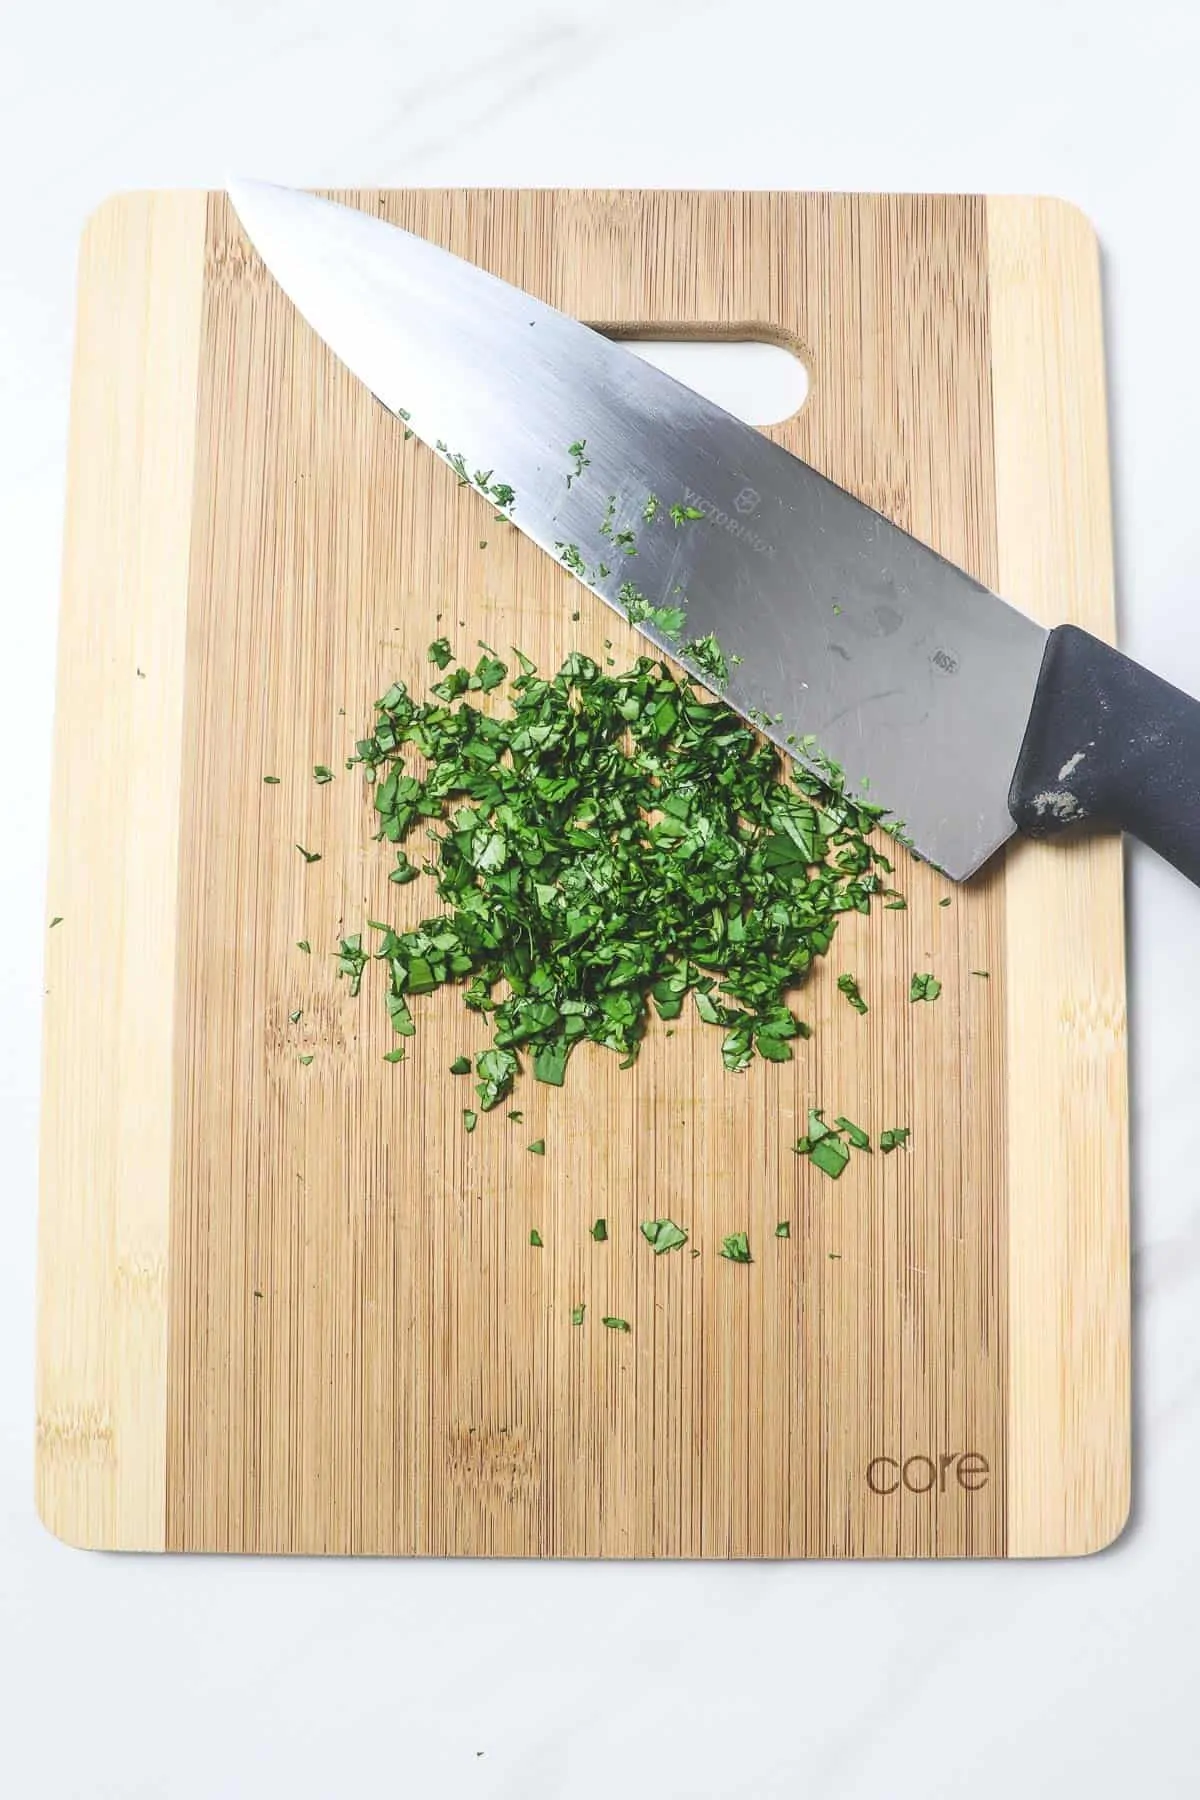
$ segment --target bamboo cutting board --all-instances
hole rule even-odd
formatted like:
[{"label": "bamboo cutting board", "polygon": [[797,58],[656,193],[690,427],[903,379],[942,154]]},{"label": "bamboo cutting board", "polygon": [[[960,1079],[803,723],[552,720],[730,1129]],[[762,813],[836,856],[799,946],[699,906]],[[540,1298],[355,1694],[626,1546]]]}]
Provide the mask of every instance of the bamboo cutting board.
[{"label": "bamboo cutting board", "polygon": [[[362,781],[342,760],[391,679],[423,680],[429,640],[521,646],[547,670],[571,648],[632,658],[636,637],[471,495],[334,361],[268,279],[221,196],[163,193],[109,201],[84,232],[73,406],[50,879],[42,1181],[37,1483],[42,1518],[71,1543],[96,1547],[337,1553],[859,1557],[1080,1554],[1110,1543],[1126,1519],[1129,1481],[1129,1322],[1121,850],[1114,840],[1047,849],[1023,842],[961,891],[903,859],[907,911],[848,918],[798,1001],[815,1034],[791,1063],[727,1077],[711,1027],[654,1028],[634,1069],[587,1045],[561,1091],[519,1082],[520,1126],[498,1110],[465,1136],[450,1058],[487,1040],[454,993],[423,999],[407,1062],[383,1063],[390,1036],[378,984],[351,1000],[330,959],[338,936],[377,916],[405,924],[435,903],[427,881],[391,888]],[[441,241],[590,322],[664,335],[716,328],[793,344],[811,372],[808,402],[775,436],[1033,614],[1112,633],[1113,608],[1097,247],[1083,217],[1056,201],[791,194],[399,192],[340,195]],[[909,1151],[857,1159],[836,1185],[789,1151],[811,1103],[879,1128],[910,1124]],[[669,1213],[700,1254],[653,1257],[637,1224]],[[937,1005],[907,1003],[909,975],[928,968],[945,983]],[[872,1005],[861,1019],[835,991],[838,971],[855,970]],[[755,1260],[746,1268],[717,1256],[721,1236],[745,1228]]]}]

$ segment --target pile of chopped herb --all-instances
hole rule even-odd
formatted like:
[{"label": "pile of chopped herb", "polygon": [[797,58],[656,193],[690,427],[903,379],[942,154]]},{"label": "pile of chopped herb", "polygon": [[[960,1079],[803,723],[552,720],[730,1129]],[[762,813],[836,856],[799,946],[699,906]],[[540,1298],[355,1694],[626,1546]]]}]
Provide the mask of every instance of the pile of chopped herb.
[{"label": "pile of chopped herb", "polygon": [[[432,877],[443,909],[407,931],[376,923],[394,1030],[412,1035],[411,999],[460,982],[467,1007],[492,1017],[494,1047],[475,1059],[481,1110],[490,1110],[510,1091],[524,1054],[538,1080],[561,1086],[573,1047],[586,1040],[611,1048],[628,1066],[638,1053],[652,1008],[665,1020],[678,1019],[689,996],[700,1019],[722,1029],[725,1068],[745,1070],[756,1053],[768,1061],[790,1061],[793,1040],[810,1034],[787,997],[830,945],[839,915],[886,894],[891,862],[867,839],[883,809],[846,795],[836,766],[819,776],[797,762],[784,774],[778,753],[730,710],[646,655],[623,673],[605,673],[590,657],[574,652],[548,680],[519,652],[506,717],[484,714],[470,697],[501,685],[509,671],[488,646],[474,669],[455,666],[445,639],[430,647],[430,658],[445,674],[422,703],[397,681],[377,703],[373,730],[356,748],[373,788],[380,838],[398,847],[422,830],[433,848],[423,871]],[[356,945],[344,943],[341,970],[355,980]],[[420,772],[405,761],[411,750],[424,760]]]}]

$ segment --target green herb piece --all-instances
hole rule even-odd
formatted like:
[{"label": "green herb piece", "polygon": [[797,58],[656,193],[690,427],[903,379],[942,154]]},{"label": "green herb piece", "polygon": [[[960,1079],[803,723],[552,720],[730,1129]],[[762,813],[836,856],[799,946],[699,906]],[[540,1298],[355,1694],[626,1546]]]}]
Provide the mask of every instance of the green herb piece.
[{"label": "green herb piece", "polygon": [[577,545],[573,543],[568,544],[560,542],[555,544],[555,550],[560,560],[570,571],[581,579],[586,578],[586,565]]},{"label": "green herb piece", "polygon": [[949,907],[951,904],[951,898],[948,896],[940,898],[938,903],[939,907]]},{"label": "green herb piece", "polygon": [[501,1048],[491,1048],[476,1056],[475,1069],[479,1078],[475,1085],[482,1111],[492,1110],[509,1092],[518,1069],[518,1057],[510,1050]]},{"label": "green herb piece", "polygon": [[743,1231],[728,1235],[723,1238],[719,1254],[724,1258],[739,1263],[751,1263],[751,1257],[747,1233]]},{"label": "green herb piece", "polygon": [[880,1133],[879,1146],[884,1154],[890,1153],[894,1148],[907,1145],[910,1132],[910,1127],[892,1128]]},{"label": "green herb piece", "polygon": [[838,977],[837,985],[838,989],[847,999],[852,1007],[858,1012],[865,1015],[868,1011],[868,1006],[862,995],[856,979],[852,974],[844,973]]},{"label": "green herb piece", "polygon": [[837,603],[833,603],[832,607],[832,611],[835,616],[841,614],[843,608]]},{"label": "green herb piece", "polygon": [[311,954],[311,946],[308,940],[298,940],[296,946],[303,954]]},{"label": "green herb piece", "polygon": [[280,785],[280,777],[273,775],[267,775],[262,778],[264,785]]},{"label": "green herb piece", "polygon": [[63,920],[63,915],[55,915],[50,921],[48,929],[52,929],[59,925]]},{"label": "green herb piece", "polygon": [[642,518],[647,523],[652,522],[658,512],[660,505],[659,497],[651,492],[648,496],[642,511]]},{"label": "green herb piece", "polygon": [[602,1217],[596,1219],[590,1229],[590,1234],[595,1242],[603,1242],[607,1240],[608,1234],[606,1220]]},{"label": "green herb piece", "polygon": [[464,1108],[462,1111],[462,1117],[464,1129],[468,1134],[474,1132],[477,1122],[477,1113],[473,1110]]},{"label": "green herb piece", "polygon": [[531,1247],[540,1248],[544,1247],[542,1238],[539,1231],[535,1228],[530,1230],[529,1239],[529,1243]]},{"label": "green herb piece", "polygon": [[612,538],[615,547],[619,549],[627,556],[633,556],[637,554],[635,534],[629,528],[613,533]]},{"label": "green herb piece", "polygon": [[855,1148],[870,1151],[870,1139],[868,1133],[863,1129],[844,1117],[840,1116],[834,1121],[837,1129],[845,1132],[851,1146]]},{"label": "green herb piece", "polygon": [[303,1015],[302,1009],[297,1009],[289,1013],[289,1021],[294,1024],[299,1022]]},{"label": "green herb piece", "polygon": [[308,1066],[314,1061],[314,1053],[307,1053],[299,1056],[298,1061],[303,1066]]},{"label": "green herb piece", "polygon": [[986,979],[990,979],[989,971],[978,969],[974,969],[970,971],[970,975]]},{"label": "green herb piece", "polygon": [[629,1334],[631,1328],[629,1322],[619,1317],[606,1315],[602,1317],[602,1324],[608,1329]]},{"label": "green herb piece", "polygon": [[319,786],[331,782],[334,778],[333,770],[324,765],[318,764],[313,767],[313,778]]},{"label": "green herb piece", "polygon": [[907,903],[905,898],[901,895],[895,894],[892,898],[885,901],[885,910],[907,910]]},{"label": "green herb piece", "polygon": [[397,866],[389,875],[389,881],[394,884],[403,885],[417,878],[420,872],[417,867],[412,864],[403,850],[397,849]]},{"label": "green herb piece", "polygon": [[590,459],[585,455],[586,439],[580,439],[568,446],[567,454],[574,460],[574,470],[566,476],[566,484],[569,489],[574,480],[582,476],[584,470],[590,463]]},{"label": "green herb piece", "polygon": [[544,1139],[538,1139],[531,1142],[527,1147],[528,1151],[533,1154],[541,1156],[545,1156],[545,1143]]},{"label": "green herb piece", "polygon": [[719,687],[724,685],[728,679],[729,669],[727,659],[715,635],[711,633],[684,646],[683,654],[700,670],[702,674]]},{"label": "green herb piece", "polygon": [[571,617],[572,622],[578,622],[581,617],[581,613],[577,610],[572,612]]},{"label": "green herb piece", "polygon": [[681,1247],[687,1242],[688,1232],[669,1219],[642,1221],[640,1228],[642,1235],[651,1246],[656,1256]]},{"label": "green herb piece", "polygon": [[670,509],[670,515],[673,525],[678,527],[686,522],[698,520],[704,517],[702,509],[687,505],[675,504]]},{"label": "green herb piece", "polygon": [[586,1310],[586,1305],[582,1303],[574,1306],[571,1311],[571,1322],[572,1326],[578,1326],[583,1324]]},{"label": "green herb piece", "polygon": [[360,991],[363,974],[370,957],[362,945],[361,934],[356,933],[341,940],[337,957],[337,974],[339,979],[345,977],[349,978],[351,996],[357,996]]},{"label": "green herb piece", "polygon": [[487,548],[487,540],[479,540],[478,546],[481,551]]},{"label": "green herb piece", "polygon": [[813,1144],[808,1153],[810,1161],[818,1168],[833,1179],[839,1178],[849,1160],[849,1149],[840,1137],[831,1133]]},{"label": "green herb piece", "polygon": [[932,1002],[937,999],[942,989],[942,983],[930,973],[912,975],[909,998],[912,1003],[921,1000]]},{"label": "green herb piece", "polygon": [[790,1221],[783,1220],[778,1222],[775,1228],[775,1237],[782,1239],[786,1239],[790,1238]]},{"label": "green herb piece", "polygon": [[393,1065],[406,1059],[406,1049],[404,1045],[400,1045],[384,1053],[382,1060]]},{"label": "green herb piece", "polygon": [[509,1112],[507,1116],[509,1121],[513,1123],[518,1123],[523,1121],[523,1111],[518,1110],[514,1110]]},{"label": "green herb piece", "polygon": [[455,1075],[470,1074],[472,1067],[471,1058],[466,1055],[458,1055],[449,1066],[449,1072]]},{"label": "green herb piece", "polygon": [[435,640],[428,646],[427,653],[428,660],[436,665],[440,671],[444,671],[453,659],[453,653],[448,639],[444,636]]},{"label": "green herb piece", "polygon": [[321,860],[321,853],[313,852],[296,842],[295,847],[301,854],[306,864],[310,865]]}]

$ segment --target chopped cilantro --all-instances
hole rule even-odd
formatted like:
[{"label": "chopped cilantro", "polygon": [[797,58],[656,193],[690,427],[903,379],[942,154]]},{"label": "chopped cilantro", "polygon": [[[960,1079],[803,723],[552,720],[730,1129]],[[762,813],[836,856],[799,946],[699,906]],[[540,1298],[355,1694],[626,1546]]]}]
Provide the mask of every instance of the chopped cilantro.
[{"label": "chopped cilantro", "polygon": [[790,1221],[782,1220],[777,1223],[775,1230],[775,1235],[777,1238],[786,1239],[790,1238]]},{"label": "chopped cilantro", "polygon": [[868,1133],[863,1129],[844,1117],[840,1116],[835,1121],[835,1127],[839,1130],[844,1131],[851,1145],[856,1149],[870,1150],[870,1139]]},{"label": "chopped cilantro", "polygon": [[980,969],[974,969],[970,971],[970,975],[986,979],[990,979],[989,971]]},{"label": "chopped cilantro", "polygon": [[302,1009],[297,1009],[289,1013],[289,1021],[294,1024],[298,1023],[302,1016]]},{"label": "chopped cilantro", "polygon": [[566,476],[566,484],[569,489],[574,480],[581,477],[585,468],[590,465],[590,459],[585,455],[586,445],[586,439],[580,439],[568,446],[567,454],[573,459],[574,469]]},{"label": "chopped cilantro", "polygon": [[462,1111],[462,1117],[464,1129],[468,1134],[474,1132],[477,1122],[477,1113],[473,1110],[464,1108]]},{"label": "chopped cilantro", "polygon": [[602,1317],[602,1324],[608,1329],[629,1334],[631,1328],[629,1322],[619,1317],[606,1315]]},{"label": "chopped cilantro", "polygon": [[910,1133],[910,1127],[888,1129],[882,1132],[879,1139],[879,1147],[885,1155],[897,1147],[906,1146]]},{"label": "chopped cilantro", "polygon": [[686,1231],[669,1219],[643,1221],[640,1227],[641,1233],[657,1255],[682,1247],[687,1241],[688,1235]]},{"label": "chopped cilantro", "polygon": [[590,1229],[590,1234],[595,1242],[603,1242],[607,1240],[608,1236],[606,1220],[602,1217],[596,1219]]},{"label": "chopped cilantro", "polygon": [[[599,1043],[629,1064],[639,1053],[650,1016],[678,1020],[689,993],[701,1019],[721,1030],[721,1059],[729,1072],[745,1070],[755,1057],[785,1063],[810,1029],[792,1010],[792,993],[829,949],[838,920],[847,911],[865,912],[884,895],[892,864],[871,839],[880,811],[848,796],[836,766],[782,763],[775,748],[757,738],[737,715],[649,655],[612,674],[578,651],[547,679],[518,651],[506,711],[485,716],[467,696],[499,686],[509,672],[488,645],[471,674],[442,639],[431,658],[449,671],[424,704],[396,680],[377,703],[374,724],[352,759],[366,771],[380,838],[397,853],[396,879],[415,879],[403,846],[418,831],[433,845],[426,867],[442,907],[410,929],[376,926],[392,1028],[407,1038],[415,1028],[411,1003],[445,985],[457,985],[467,1008],[490,1019],[494,1056],[477,1068],[483,1110],[499,1102],[526,1068],[540,1082],[562,1087],[571,1055],[581,1042]],[[661,631],[666,610],[623,590]]]},{"label": "chopped cilantro", "polygon": [[809,1152],[809,1159],[817,1167],[835,1180],[839,1177],[849,1160],[849,1149],[840,1137],[835,1134],[830,1134],[815,1142]]},{"label": "chopped cilantro", "polygon": [[571,1324],[574,1326],[580,1326],[584,1321],[586,1306],[583,1302],[572,1307],[571,1314]]},{"label": "chopped cilantro", "polygon": [[458,1055],[449,1066],[449,1072],[455,1075],[470,1074],[472,1067],[471,1058],[465,1055]]},{"label": "chopped cilantro", "polygon": [[369,959],[369,952],[362,947],[361,934],[356,933],[341,940],[337,960],[337,978],[348,977],[350,982],[349,991],[352,996],[357,996],[360,990],[363,974]]},{"label": "chopped cilantro", "polygon": [[856,979],[852,974],[844,973],[838,977],[837,985],[838,989],[847,999],[852,1007],[861,1014],[867,1014],[868,1006],[862,995]]},{"label": "chopped cilantro", "polygon": [[529,1243],[531,1247],[540,1248],[544,1247],[542,1238],[538,1230],[535,1228],[530,1230],[529,1239]]},{"label": "chopped cilantro", "polygon": [[723,1238],[719,1254],[728,1260],[740,1263],[751,1263],[751,1257],[747,1233],[743,1231],[727,1235]]},{"label": "chopped cilantro", "polygon": [[313,767],[313,778],[319,786],[331,782],[334,778],[333,771],[325,765],[318,764]]},{"label": "chopped cilantro", "polygon": [[51,920],[48,929],[52,929],[54,928],[63,922],[63,915],[54,915]]},{"label": "chopped cilantro", "polygon": [[453,653],[448,639],[443,636],[433,641],[428,647],[427,654],[428,660],[437,666],[439,670],[444,671],[453,659]]},{"label": "chopped cilantro", "polygon": [[264,785],[280,785],[280,777],[273,775],[265,775],[262,779]]},{"label": "chopped cilantro", "polygon": [[684,646],[683,655],[710,681],[721,687],[728,679],[729,669],[726,657],[715,635],[711,633]]},{"label": "chopped cilantro", "polygon": [[545,1153],[545,1140],[540,1138],[531,1142],[527,1147],[529,1152],[543,1157]]},{"label": "chopped cilantro", "polygon": [[321,861],[321,853],[313,852],[296,842],[295,847],[301,854],[306,864],[312,864]]},{"label": "chopped cilantro", "polygon": [[946,896],[939,899],[938,905],[943,908],[951,905],[951,897]]},{"label": "chopped cilantro", "polygon": [[390,1064],[394,1064],[405,1060],[406,1054],[405,1046],[401,1045],[384,1053],[382,1060]]},{"label": "chopped cilantro", "polygon": [[308,940],[298,940],[296,946],[303,954],[311,954],[311,946]]},{"label": "chopped cilantro", "polygon": [[307,1053],[299,1056],[298,1061],[303,1066],[308,1066],[314,1061],[314,1053]]},{"label": "chopped cilantro", "polygon": [[642,518],[647,523],[652,522],[658,512],[660,505],[659,497],[651,492],[648,496],[642,511]]},{"label": "chopped cilantro", "polygon": [[670,509],[670,516],[673,524],[678,527],[687,522],[704,518],[703,510],[689,505],[675,504]]},{"label": "chopped cilantro", "polygon": [[942,983],[930,973],[912,975],[909,997],[912,1002],[923,1000],[931,1002],[936,1000],[942,990]]}]

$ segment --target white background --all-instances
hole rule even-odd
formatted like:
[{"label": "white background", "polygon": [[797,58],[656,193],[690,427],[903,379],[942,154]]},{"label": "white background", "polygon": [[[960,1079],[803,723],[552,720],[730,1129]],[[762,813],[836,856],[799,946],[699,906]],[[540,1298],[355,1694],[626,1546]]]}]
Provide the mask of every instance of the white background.
[{"label": "white background", "polygon": [[553,1566],[112,1558],[68,1551],[36,1523],[31,1496],[35,1156],[49,754],[75,250],[85,213],[118,187],[217,185],[230,169],[296,183],[754,186],[1059,193],[1087,209],[1104,245],[1122,639],[1126,649],[1200,694],[1200,357],[1200,7],[1191,0],[992,0],[708,3],[612,0],[602,8],[512,0],[412,6],[401,0],[8,1],[0,13],[0,1088],[0,1789],[15,1797],[370,1796],[763,1800],[857,1796],[1178,1796],[1200,1792],[1200,1560],[1200,895],[1146,854],[1130,854],[1136,1269],[1136,1500],[1132,1526],[1112,1552],[1086,1562],[1021,1566]]}]

